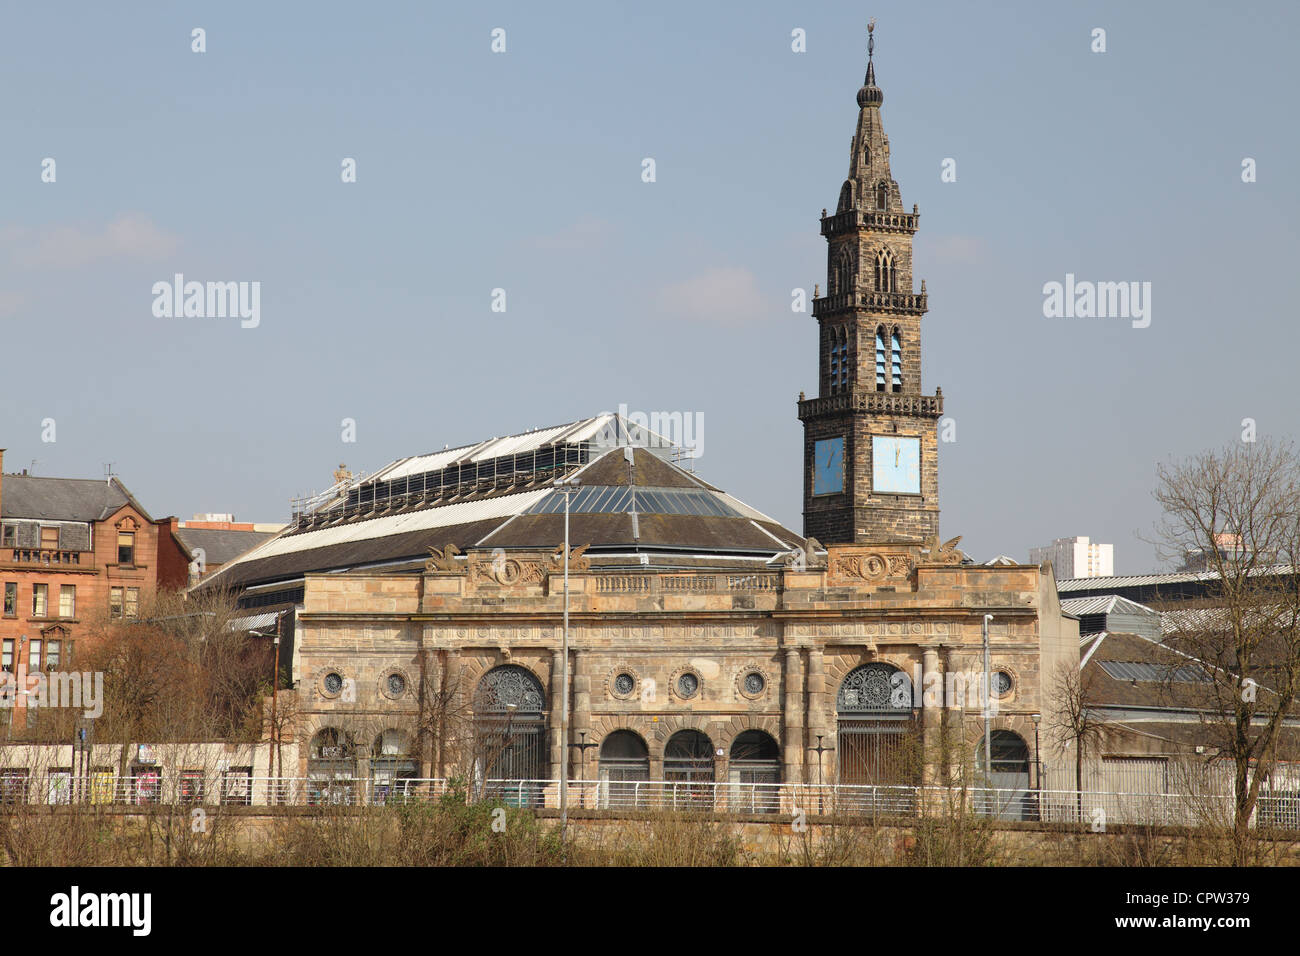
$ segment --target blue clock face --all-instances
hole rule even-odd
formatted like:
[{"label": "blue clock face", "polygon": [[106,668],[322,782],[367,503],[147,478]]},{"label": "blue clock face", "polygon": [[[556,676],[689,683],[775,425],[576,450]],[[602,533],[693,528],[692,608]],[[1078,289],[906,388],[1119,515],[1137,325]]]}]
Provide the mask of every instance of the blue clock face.
[{"label": "blue clock face", "polygon": [[920,494],[920,439],[913,437],[885,436],[872,436],[872,461],[873,491],[883,493]]},{"label": "blue clock face", "polygon": [[842,493],[844,484],[844,437],[819,440],[814,443],[813,495]]}]

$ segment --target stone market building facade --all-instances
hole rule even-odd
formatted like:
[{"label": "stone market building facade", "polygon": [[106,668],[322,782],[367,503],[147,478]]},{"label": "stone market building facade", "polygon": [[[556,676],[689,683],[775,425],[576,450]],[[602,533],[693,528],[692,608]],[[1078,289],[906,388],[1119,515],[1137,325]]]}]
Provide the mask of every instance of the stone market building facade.
[{"label": "stone market building facade", "polygon": [[[949,779],[975,765],[982,734],[983,627],[988,614],[992,679],[991,756],[995,784],[1026,790],[1054,709],[1043,693],[1059,670],[1079,667],[1077,621],[1061,613],[1050,568],[1009,564],[976,565],[939,536],[937,435],[944,397],[921,390],[921,325],[928,296],[913,289],[912,244],[920,213],[905,210],[891,168],[873,62],[861,89],[849,172],[835,212],[820,221],[828,246],[828,295],[814,297],[820,387],[797,405],[803,426],[804,533],[797,534],[687,470],[656,434],[620,415],[609,415],[396,461],[367,478],[343,474],[331,491],[299,504],[288,530],[226,566],[199,586],[233,590],[244,608],[293,607],[292,667],[301,773],[321,781],[456,776],[476,782],[554,779],[561,774],[615,785],[657,780],[680,782],[913,784]],[[565,497],[556,480],[570,481],[570,687],[561,687]],[[571,734],[562,740],[560,711],[567,692]]]}]

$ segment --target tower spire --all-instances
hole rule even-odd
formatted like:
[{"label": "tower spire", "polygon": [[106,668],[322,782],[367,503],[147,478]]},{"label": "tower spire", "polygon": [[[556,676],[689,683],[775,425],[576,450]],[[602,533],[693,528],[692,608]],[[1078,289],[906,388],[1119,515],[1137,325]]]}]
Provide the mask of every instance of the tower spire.
[{"label": "tower spire", "polygon": [[880,106],[883,97],[874,72],[874,19],[868,24],[868,59],[864,84],[857,93],[858,111],[849,169],[834,215],[821,217],[821,233],[827,241],[827,283],[825,296],[815,296],[812,313],[818,322],[819,386],[815,398],[801,398],[798,411],[805,430],[804,533],[826,543],[923,543],[938,534],[937,420],[943,415],[943,395],[923,392],[921,376],[921,325],[927,296],[913,290],[913,239],[919,219],[915,206],[906,213],[897,182],[892,177]]}]

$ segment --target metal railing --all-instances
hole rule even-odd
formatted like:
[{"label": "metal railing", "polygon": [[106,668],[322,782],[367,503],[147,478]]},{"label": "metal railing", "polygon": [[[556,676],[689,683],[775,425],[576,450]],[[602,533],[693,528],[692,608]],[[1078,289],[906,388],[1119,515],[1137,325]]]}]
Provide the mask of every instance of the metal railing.
[{"label": "metal railing", "polygon": [[[714,814],[835,815],[870,817],[945,816],[961,811],[1002,820],[1083,825],[1099,830],[1112,825],[1227,826],[1232,820],[1233,798],[1224,794],[1164,793],[862,785],[599,779],[568,781],[569,807],[576,810],[697,812]],[[25,805],[89,805],[131,808],[205,806],[253,807],[378,806],[437,800],[454,786],[445,778],[255,777],[244,774],[143,774],[121,777],[102,772],[80,777],[63,772],[31,775],[14,769],[0,771],[0,813]],[[468,787],[467,798],[532,809],[559,809],[558,779],[482,780]],[[1260,794],[1252,825],[1273,829],[1300,830],[1300,790],[1265,790]]]}]

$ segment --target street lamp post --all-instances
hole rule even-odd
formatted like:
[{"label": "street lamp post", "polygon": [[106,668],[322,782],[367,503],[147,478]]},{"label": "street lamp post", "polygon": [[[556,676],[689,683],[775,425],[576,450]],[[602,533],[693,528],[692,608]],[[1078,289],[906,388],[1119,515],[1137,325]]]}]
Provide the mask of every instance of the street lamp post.
[{"label": "street lamp post", "polygon": [[[580,781],[585,784],[585,750],[598,746],[595,742],[589,743],[585,741],[586,731],[580,732],[580,742],[570,744],[569,747],[580,751]],[[585,794],[586,790],[585,786],[580,788],[580,803],[585,809]]]},{"label": "street lamp post", "polygon": [[562,846],[566,838],[567,828],[568,793],[567,783],[569,694],[568,678],[569,614],[570,601],[569,588],[569,564],[570,550],[569,533],[570,497],[580,482],[575,478],[562,478],[554,481],[565,497],[563,559],[563,618],[562,653],[560,683],[562,701],[560,729],[561,746],[560,788],[561,834]]},{"label": "street lamp post", "polygon": [[984,669],[984,690],[983,727],[986,777],[988,786],[992,786],[991,759],[990,711],[992,696],[992,691],[990,669],[990,658],[989,625],[993,617],[991,614],[984,614],[982,624],[983,659]]},{"label": "street lamp post", "polygon": [[823,735],[817,735],[818,745],[814,748],[810,747],[809,750],[818,753],[818,760],[817,764],[818,778],[817,782],[819,801],[819,815],[824,812],[822,787],[822,757],[823,753],[832,751],[834,748],[822,746]]},{"label": "street lamp post", "polygon": [[[280,733],[277,720],[278,716],[277,707],[279,664],[279,659],[281,635],[281,625],[282,615],[277,614],[276,621],[276,634],[274,640],[274,654],[272,696],[272,731],[275,749],[273,752],[278,759],[277,776],[283,777],[282,754],[280,747]],[[282,781],[277,780],[276,784],[277,798],[282,787]]]},{"label": "street lamp post", "polygon": [[1041,713],[1035,713],[1030,716],[1035,728],[1035,745],[1036,789],[1041,795],[1041,781],[1042,765],[1040,751],[1040,740],[1039,733],[1042,717]]}]

